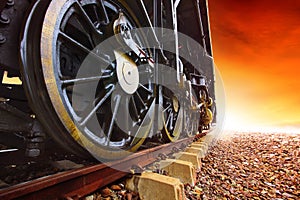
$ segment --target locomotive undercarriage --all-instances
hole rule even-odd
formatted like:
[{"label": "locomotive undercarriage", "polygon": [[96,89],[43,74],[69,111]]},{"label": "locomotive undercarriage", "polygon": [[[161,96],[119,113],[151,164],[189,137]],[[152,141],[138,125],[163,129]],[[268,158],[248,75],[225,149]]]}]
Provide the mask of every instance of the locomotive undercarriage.
[{"label": "locomotive undercarriage", "polygon": [[[57,0],[23,1],[7,0],[0,3],[0,46],[1,52],[0,67],[0,110],[1,114],[0,131],[23,136],[27,142],[27,156],[38,157],[43,146],[43,140],[49,135],[68,150],[78,155],[87,157],[91,153],[95,158],[113,159],[125,156],[135,151],[143,144],[154,141],[162,143],[175,141],[183,137],[191,137],[204,129],[209,129],[215,118],[214,74],[206,0],[163,0],[153,1],[149,0],[133,1],[100,0],[62,1]],[[153,32],[130,34],[140,27],[161,27],[173,30],[172,38],[165,44],[160,42],[157,38],[164,38],[164,33]],[[86,72],[84,77],[77,76],[84,60],[90,56],[93,64],[107,66],[100,69],[102,75],[97,75],[99,69]],[[96,45],[113,36],[117,36],[112,42],[115,47],[111,52],[95,52]],[[91,99],[74,92],[78,85],[86,90],[90,87],[85,85],[96,81],[95,92]],[[179,38],[177,31],[185,34],[192,38],[204,48],[202,52],[190,48],[191,44]],[[175,72],[170,79],[174,79],[174,85],[168,87],[162,84],[168,75],[168,70],[158,69],[159,65],[169,66]],[[185,53],[197,60],[200,66],[195,66],[180,55]],[[147,47],[150,40],[156,42],[156,48]],[[170,45],[174,53],[164,50],[164,45]],[[118,127],[117,120],[124,121],[124,127]],[[128,115],[131,120],[123,117]],[[96,127],[91,123],[96,121]],[[76,101],[80,101],[77,106]]]}]

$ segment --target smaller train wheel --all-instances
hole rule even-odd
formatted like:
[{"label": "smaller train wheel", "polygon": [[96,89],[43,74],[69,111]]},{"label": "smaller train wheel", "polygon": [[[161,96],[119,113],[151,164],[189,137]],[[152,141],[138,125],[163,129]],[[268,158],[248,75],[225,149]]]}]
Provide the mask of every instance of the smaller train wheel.
[{"label": "smaller train wheel", "polygon": [[173,92],[169,89],[165,87],[163,87],[162,95],[163,101],[162,115],[163,125],[162,136],[164,141],[167,142],[173,142],[179,139],[182,130],[183,116],[183,110],[178,99]]},{"label": "smaller train wheel", "polygon": [[[123,41],[123,37],[128,40],[128,31],[140,27],[147,26],[146,20],[141,17],[136,16],[130,5],[130,1],[102,0],[55,0],[49,1],[45,0],[36,2],[26,24],[22,41],[21,55],[23,63],[23,76],[32,109],[51,135],[60,143],[70,150],[82,156],[87,156],[86,150],[96,158],[111,160],[123,157],[137,150],[146,138],[150,130],[154,116],[154,89],[150,64],[133,51],[127,52],[125,47],[127,43]],[[142,47],[146,45],[146,38],[140,34],[131,35],[131,42]],[[111,42],[104,51],[97,47],[107,40]],[[149,50],[143,48],[143,54],[150,54]]]},{"label": "smaller train wheel", "polygon": [[192,137],[196,135],[198,130],[199,122],[199,116],[196,116],[200,114],[199,113],[194,111],[188,110],[190,109],[185,109],[184,112],[184,122],[183,131],[188,137]]}]

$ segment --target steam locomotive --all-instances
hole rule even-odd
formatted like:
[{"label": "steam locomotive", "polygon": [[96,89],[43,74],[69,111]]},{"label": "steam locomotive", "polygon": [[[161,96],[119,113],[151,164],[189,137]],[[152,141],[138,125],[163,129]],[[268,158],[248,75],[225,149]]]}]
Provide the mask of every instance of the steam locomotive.
[{"label": "steam locomotive", "polygon": [[50,137],[69,151],[80,156],[93,156],[97,158],[110,159],[120,158],[136,151],[143,145],[150,141],[157,141],[161,143],[173,142],[183,137],[192,137],[205,129],[209,129],[216,120],[214,64],[213,63],[207,4],[207,0],[21,0],[5,0],[0,2],[0,135],[2,144],[15,137],[22,137],[27,142],[26,155],[34,157],[39,155],[45,138]]}]

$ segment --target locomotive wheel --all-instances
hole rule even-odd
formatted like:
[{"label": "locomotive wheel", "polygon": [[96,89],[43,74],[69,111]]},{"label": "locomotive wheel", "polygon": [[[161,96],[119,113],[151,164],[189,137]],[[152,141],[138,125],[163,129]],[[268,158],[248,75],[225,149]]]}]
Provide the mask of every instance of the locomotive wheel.
[{"label": "locomotive wheel", "polygon": [[192,113],[194,112],[186,109],[184,111],[184,128],[183,128],[185,135],[189,136],[187,137],[191,137],[195,136],[198,130],[199,119],[196,118],[198,117],[194,116],[198,114],[199,113]]},{"label": "locomotive wheel", "polygon": [[180,136],[182,130],[183,114],[183,110],[180,105],[178,99],[173,93],[172,91],[164,87],[162,96],[163,98],[163,104],[162,115],[163,125],[162,136],[164,141],[167,142],[173,142],[177,140]]},{"label": "locomotive wheel", "polygon": [[[125,29],[130,30],[136,27],[148,26],[145,19],[136,16],[129,6],[129,2],[108,0],[84,0],[80,1],[72,0],[46,0],[35,3],[25,26],[21,48],[21,56],[23,64],[23,78],[26,85],[26,89],[32,108],[49,133],[60,143],[68,149],[81,156],[87,156],[86,149],[96,158],[107,159],[117,159],[137,150],[147,137],[153,120],[154,94],[154,88],[152,84],[151,66],[145,66],[145,60],[140,58],[133,52],[120,52],[120,48],[107,53],[92,51],[97,45]],[[78,76],[81,66],[85,61],[86,57],[93,57],[94,68],[90,71],[83,71],[84,76]],[[87,90],[96,85],[96,91],[92,99],[88,98],[82,93],[76,93],[75,88],[83,88]],[[145,46],[145,38],[140,35],[134,35],[133,39],[139,46]],[[139,84],[139,79],[148,80],[148,84]],[[118,121],[126,125],[119,127]],[[80,105],[73,101],[80,99]],[[119,38],[116,42],[123,42]],[[144,53],[150,54],[146,49]],[[130,117],[124,116],[129,113]],[[127,44],[123,43],[117,47]]]},{"label": "locomotive wheel", "polygon": [[[186,136],[191,137],[195,136],[197,134],[198,130],[200,117],[199,112],[192,109],[190,109],[190,107],[189,103],[186,104],[188,104],[184,109],[184,127],[183,129]],[[197,98],[194,93],[191,94],[193,95],[192,99],[197,99]]]}]

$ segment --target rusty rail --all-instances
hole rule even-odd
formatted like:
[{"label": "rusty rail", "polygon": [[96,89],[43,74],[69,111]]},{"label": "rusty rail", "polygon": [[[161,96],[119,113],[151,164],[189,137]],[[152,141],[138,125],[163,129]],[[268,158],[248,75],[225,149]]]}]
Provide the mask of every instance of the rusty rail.
[{"label": "rusty rail", "polygon": [[[38,179],[2,189],[0,189],[0,199],[77,199],[86,195],[123,177],[127,175],[132,167],[132,166],[137,165],[143,167],[156,161],[160,154],[171,154],[176,148],[180,148],[184,145],[186,146],[192,142],[193,138],[186,138],[175,142],[162,145],[153,148],[140,151],[121,160],[104,164],[98,164],[74,170],[67,171],[44,177]],[[122,171],[115,170],[117,169],[122,169]]]}]

